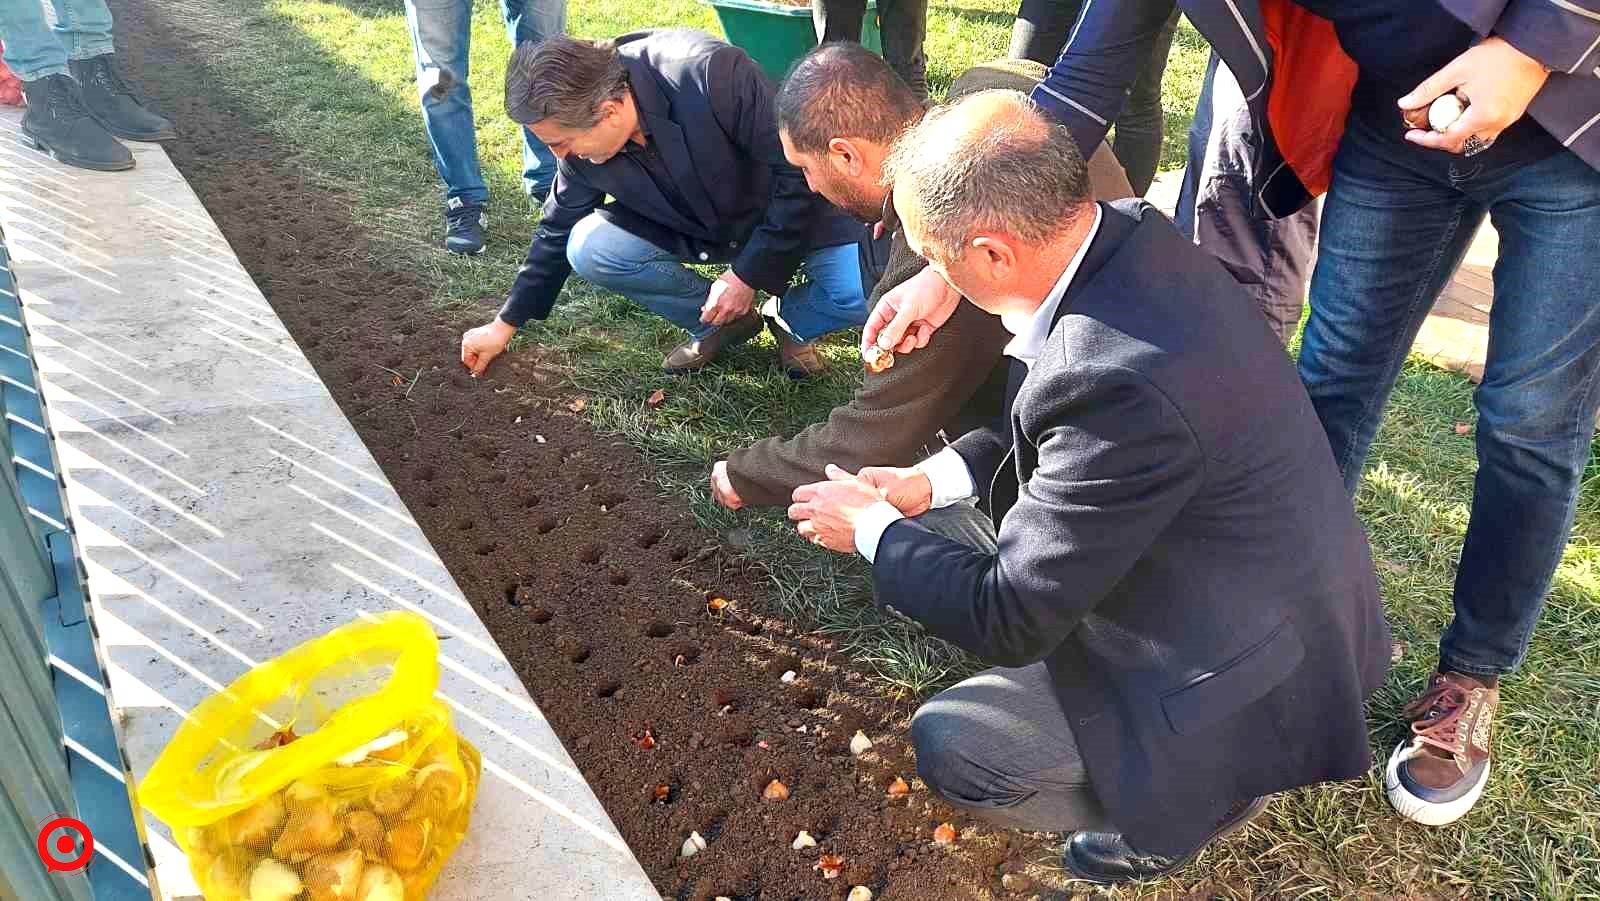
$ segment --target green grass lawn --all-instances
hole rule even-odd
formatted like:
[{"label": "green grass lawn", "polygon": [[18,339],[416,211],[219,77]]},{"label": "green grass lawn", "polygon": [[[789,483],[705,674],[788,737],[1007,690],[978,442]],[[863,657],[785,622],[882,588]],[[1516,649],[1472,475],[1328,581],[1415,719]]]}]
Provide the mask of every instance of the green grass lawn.
[{"label": "green grass lawn", "polygon": [[[1461,826],[1436,831],[1402,824],[1389,811],[1377,779],[1298,792],[1277,802],[1256,827],[1208,853],[1178,881],[1145,889],[1188,889],[1210,878],[1208,891],[1230,896],[1600,898],[1600,555],[1600,499],[1589,491],[1526,666],[1505,684],[1494,777],[1487,797]],[[421,271],[438,285],[436,306],[489,317],[523,257],[533,213],[519,193],[519,137],[503,113],[500,88],[508,48],[495,3],[478,3],[472,62],[480,149],[494,199],[490,253],[472,261],[438,251],[441,199],[416,108],[409,38],[398,0],[153,0],[157,7],[202,14],[217,45],[201,47],[222,89],[333,189],[346,192],[381,251]],[[837,336],[823,350],[833,364],[828,377],[798,386],[777,373],[770,339],[738,351],[713,372],[668,382],[656,373],[661,354],[680,338],[660,321],[574,280],[554,320],[525,329],[522,339],[548,345],[583,363],[569,372],[599,428],[623,436],[660,464],[660,479],[703,520],[767,566],[784,603],[911,695],[921,695],[970,671],[975,663],[947,646],[880,618],[865,601],[865,570],[856,559],[821,552],[795,539],[777,516],[726,513],[711,502],[703,481],[710,463],[744,441],[801,428],[849,395],[857,369],[851,336]],[[1469,509],[1474,462],[1471,435],[1456,435],[1455,423],[1473,421],[1470,383],[1416,361],[1402,374],[1358,504],[1373,540],[1392,623],[1405,654],[1371,707],[1375,751],[1385,756],[1399,734],[1392,717],[1434,663],[1434,643],[1449,614],[1454,569]],[[959,8],[935,2],[927,36],[931,80],[939,94],[967,65],[1004,55],[1014,0],[960,0]],[[645,26],[685,25],[719,31],[710,9],[691,0],[580,0],[571,4],[571,29],[582,36],[608,36]],[[1207,54],[1203,43],[1186,22],[1174,47],[1166,81],[1167,140],[1162,168],[1182,166],[1184,137]],[[658,386],[667,388],[667,403],[654,410],[643,399]]]}]

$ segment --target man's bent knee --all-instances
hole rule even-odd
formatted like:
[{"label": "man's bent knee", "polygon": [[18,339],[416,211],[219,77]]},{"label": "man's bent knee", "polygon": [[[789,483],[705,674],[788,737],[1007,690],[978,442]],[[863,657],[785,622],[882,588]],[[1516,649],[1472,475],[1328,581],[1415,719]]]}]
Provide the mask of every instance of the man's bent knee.
[{"label": "man's bent knee", "polygon": [[986,806],[997,800],[986,795],[993,782],[963,749],[963,736],[970,733],[972,722],[945,710],[936,698],[923,705],[914,715],[911,724],[911,739],[916,753],[918,774],[930,790],[951,803],[970,808]]},{"label": "man's bent knee", "polygon": [[618,276],[638,268],[616,252],[616,232],[622,231],[595,212],[576,223],[570,232],[566,249],[568,262],[577,274],[592,283],[603,286]]}]

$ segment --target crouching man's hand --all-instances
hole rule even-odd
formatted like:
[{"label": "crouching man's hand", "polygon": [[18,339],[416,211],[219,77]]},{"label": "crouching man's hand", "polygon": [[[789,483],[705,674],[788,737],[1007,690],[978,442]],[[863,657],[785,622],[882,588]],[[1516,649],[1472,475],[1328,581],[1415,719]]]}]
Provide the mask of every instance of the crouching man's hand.
[{"label": "crouching man's hand", "polygon": [[856,478],[880,491],[884,500],[896,507],[904,516],[911,517],[920,515],[930,509],[932,497],[931,483],[927,475],[914,467],[895,468],[887,467],[865,467],[856,474]]},{"label": "crouching man's hand", "polygon": [[491,323],[471,329],[463,334],[461,345],[461,362],[471,373],[472,377],[476,378],[485,372],[494,359],[503,353],[516,331],[516,327],[496,317]]},{"label": "crouching man's hand", "polygon": [[728,464],[726,460],[722,460],[715,463],[710,477],[711,489],[714,498],[720,505],[729,510],[735,511],[745,506],[732,483],[728,471]]},{"label": "crouching man's hand", "polygon": [[908,516],[927,511],[931,498],[931,485],[923,474],[915,470],[868,467],[857,476],[831,464],[826,469],[827,481],[801,486],[795,490],[787,516],[797,522],[797,533],[816,544],[843,553],[854,552],[856,524],[868,508],[877,503],[887,501]]}]

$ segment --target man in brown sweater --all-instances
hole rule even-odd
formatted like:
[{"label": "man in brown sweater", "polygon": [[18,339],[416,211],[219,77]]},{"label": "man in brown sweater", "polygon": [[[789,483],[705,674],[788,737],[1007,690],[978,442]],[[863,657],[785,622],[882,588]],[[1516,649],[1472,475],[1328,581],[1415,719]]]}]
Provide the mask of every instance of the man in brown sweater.
[{"label": "man in brown sweater", "polygon": [[[712,492],[725,507],[788,505],[795,487],[825,479],[825,466],[831,463],[853,472],[864,466],[909,466],[974,427],[990,422],[1001,413],[1009,370],[1001,351],[1011,337],[997,318],[963,302],[943,327],[941,339],[916,352],[896,357],[891,369],[866,373],[852,400],[790,438],[771,437],[736,451],[712,468]],[[812,51],[788,76],[777,98],[780,134],[788,160],[804,171],[810,188],[865,221],[879,221],[893,237],[887,269],[869,299],[868,308],[923,269],[926,262],[910,250],[899,230],[887,185],[881,184],[883,159],[894,139],[921,119],[924,109],[913,92],[876,56],[855,44],[829,44]],[[1007,60],[977,66],[960,75],[950,87],[949,100],[987,89],[1030,90],[1046,73],[1045,67],[1029,60]],[[1109,200],[1133,196],[1126,175],[1103,142],[1088,162],[1091,186],[1096,199]]]}]

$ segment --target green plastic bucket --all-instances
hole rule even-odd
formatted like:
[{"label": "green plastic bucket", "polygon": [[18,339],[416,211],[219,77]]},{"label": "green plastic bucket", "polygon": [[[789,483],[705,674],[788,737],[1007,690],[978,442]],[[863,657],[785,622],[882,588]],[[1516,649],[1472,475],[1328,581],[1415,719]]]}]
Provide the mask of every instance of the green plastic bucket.
[{"label": "green plastic bucket", "polygon": [[[781,80],[793,63],[816,45],[817,39],[809,6],[797,6],[765,0],[700,0],[714,8],[729,42],[745,50],[775,83]],[[881,54],[881,38],[875,0],[869,0],[863,22],[861,43],[873,52]]]}]

